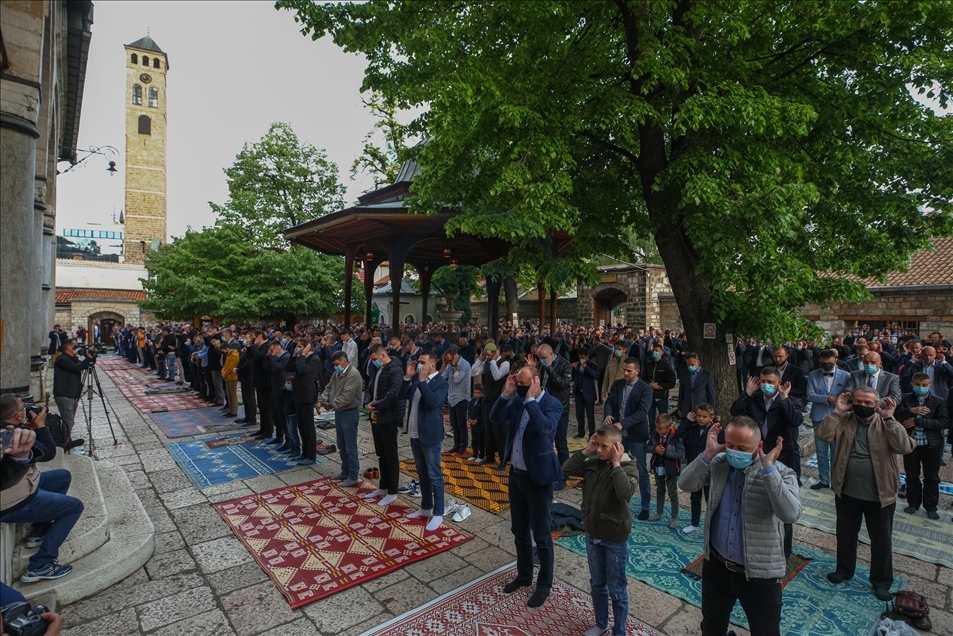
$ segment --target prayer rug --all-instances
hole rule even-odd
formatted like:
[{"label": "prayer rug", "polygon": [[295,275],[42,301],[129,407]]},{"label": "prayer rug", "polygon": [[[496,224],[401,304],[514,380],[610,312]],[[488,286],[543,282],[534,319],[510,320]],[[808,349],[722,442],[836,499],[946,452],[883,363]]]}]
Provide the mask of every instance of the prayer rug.
[{"label": "prayer rug", "polygon": [[[853,579],[836,586],[827,581],[826,574],[836,569],[836,559],[832,556],[795,543],[794,552],[810,560],[784,587],[781,629],[781,634],[810,634],[814,636],[841,636],[845,634],[867,634],[884,609],[884,604],[875,597],[869,583],[869,568],[859,564]],[[671,516],[667,506],[663,518],[657,522],[634,522],[629,539],[629,556],[626,568],[627,575],[701,608],[701,580],[683,571],[704,553],[704,516],[697,532],[688,535],[668,527]],[[581,555],[586,555],[585,536],[556,539],[557,544]],[[730,622],[748,629],[748,623],[740,604],[736,604]],[[906,578],[896,577],[893,592],[906,586]],[[635,498],[631,505],[634,515],[638,514],[641,505]]]},{"label": "prayer rug", "polygon": [[213,505],[260,566],[269,576],[294,609],[383,575],[409,564],[448,550],[473,538],[445,522],[434,532],[425,532],[426,519],[405,519],[414,508],[401,500],[382,508],[357,496],[372,491],[377,486],[363,481],[360,486],[344,488],[326,478]]},{"label": "prayer rug", "polygon": [[[898,500],[894,517],[892,539],[892,552],[909,556],[925,562],[938,564],[953,568],[953,525],[949,521],[945,513],[939,521],[930,520],[921,508],[915,515],[905,514],[902,509],[906,505],[904,500]],[[831,489],[811,490],[809,486],[818,482],[815,478],[802,478],[803,484],[800,493],[802,512],[797,524],[817,529],[830,534],[835,534],[836,524],[835,497]],[[869,545],[870,541],[865,525],[862,524],[858,540]]]},{"label": "prayer rug", "polygon": [[[946,495],[953,496],[953,483],[941,481],[939,488],[940,495]],[[813,468],[817,468],[817,456],[815,454],[807,461],[805,465]],[[899,476],[901,484],[905,485],[906,481],[905,475],[902,469],[902,461],[901,464],[901,471]],[[898,508],[901,509],[905,506],[901,506],[902,500],[898,500]],[[949,450],[949,445],[947,445],[947,450]],[[941,469],[941,479],[943,477]]]},{"label": "prayer rug", "polygon": [[[299,465],[296,461],[292,461],[287,453],[277,452],[277,445],[268,444],[266,440],[256,440],[249,434],[240,433],[232,435],[170,443],[166,448],[196,487],[201,488],[240,479],[292,469]],[[316,463],[323,463],[323,459],[319,457]]]},{"label": "prayer rug", "polygon": [[156,395],[130,395],[127,391],[131,384],[119,387],[130,403],[143,413],[156,413],[207,408],[207,403],[190,393],[180,393]]},{"label": "prayer rug", "polygon": [[162,382],[164,383],[147,383],[144,385],[145,391],[145,395],[156,395],[180,393],[186,393],[191,391],[187,388],[185,386],[174,383]]},{"label": "prayer rug", "polygon": [[[508,469],[498,472],[493,464],[479,465],[464,458],[443,454],[441,460],[446,493],[463,499],[482,509],[495,514],[503,512],[509,508],[508,491]],[[417,479],[419,478],[414,461],[402,461],[399,466],[401,471]],[[567,488],[577,485],[582,480],[574,478],[567,481]]]},{"label": "prayer rug", "polygon": [[[781,582],[783,588],[807,565],[810,559],[797,554],[792,553],[787,559],[785,575]],[[683,571],[701,581],[703,571],[704,555],[701,555],[687,567]]]},{"label": "prayer rug", "polygon": [[219,407],[208,407],[195,409],[153,413],[149,415],[168,438],[175,438],[240,430],[242,425],[235,424],[234,420],[222,417]]},{"label": "prayer rug", "polygon": [[[534,588],[524,587],[511,594],[502,592],[504,586],[516,577],[516,568],[509,564],[371,629],[360,636],[536,636],[577,636],[595,625],[591,596],[555,579],[550,596],[541,608],[529,608],[526,604]],[[626,630],[628,636],[663,636],[661,633],[629,617]]]}]

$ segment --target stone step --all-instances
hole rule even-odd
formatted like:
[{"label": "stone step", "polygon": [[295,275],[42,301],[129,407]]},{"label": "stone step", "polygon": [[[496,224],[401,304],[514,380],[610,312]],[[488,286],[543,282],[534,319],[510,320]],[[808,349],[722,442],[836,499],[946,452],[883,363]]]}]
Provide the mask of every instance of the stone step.
[{"label": "stone step", "polygon": [[[93,552],[109,540],[109,525],[107,508],[93,460],[85,455],[77,454],[64,454],[62,449],[58,449],[57,456],[49,462],[39,464],[41,471],[64,469],[71,471],[72,481],[67,494],[78,498],[84,503],[84,512],[61,547],[58,559],[60,563],[71,563]],[[17,544],[14,550],[12,565],[12,576],[15,581],[26,571],[29,557],[36,553],[37,548],[27,548],[24,541],[30,530],[31,524],[17,524]]]},{"label": "stone step", "polygon": [[121,467],[106,461],[97,461],[93,463],[107,511],[108,540],[94,551],[72,562],[60,559],[61,563],[68,563],[73,566],[73,572],[60,579],[26,584],[17,581],[13,586],[30,599],[40,595],[55,594],[56,602],[60,606],[72,603],[93,595],[117,583],[132,574],[146,563],[153,554],[155,545],[155,532],[154,527],[125,473]]}]

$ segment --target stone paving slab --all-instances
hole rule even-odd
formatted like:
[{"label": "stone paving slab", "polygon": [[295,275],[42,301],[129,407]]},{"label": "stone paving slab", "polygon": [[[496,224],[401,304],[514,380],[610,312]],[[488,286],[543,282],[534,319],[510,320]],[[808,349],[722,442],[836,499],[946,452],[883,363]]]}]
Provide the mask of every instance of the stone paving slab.
[{"label": "stone paving slab", "polygon": [[[252,636],[355,636],[411,608],[515,560],[509,512],[496,515],[471,507],[473,515],[459,526],[476,537],[454,549],[318,601],[294,612],[209,504],[289,484],[301,483],[336,474],[340,468],[336,454],[328,456],[326,463],[199,489],[193,487],[164,447],[162,432],[127,403],[108,376],[101,379],[119,444],[114,447],[100,407],[93,411],[97,454],[123,467],[156,527],[156,553],[146,565],[127,579],[95,596],[60,609],[66,618],[66,636],[170,636],[177,635]],[[670,636],[698,635],[701,610],[642,583],[629,580],[630,615]],[[897,555],[893,564],[898,573],[911,578],[910,588],[928,594],[936,636],[953,636],[953,570]],[[556,547],[556,576],[583,592],[588,592],[588,568],[584,557]],[[834,536],[797,525],[795,540],[831,554],[835,548]],[[557,500],[579,506],[582,491],[571,489],[557,494]],[[400,446],[400,459],[410,459],[409,447]],[[869,551],[861,546],[859,560],[869,562]],[[362,458],[362,471],[375,458]],[[749,636],[745,629],[734,628],[739,636]],[[944,517],[953,513],[943,508]]]}]

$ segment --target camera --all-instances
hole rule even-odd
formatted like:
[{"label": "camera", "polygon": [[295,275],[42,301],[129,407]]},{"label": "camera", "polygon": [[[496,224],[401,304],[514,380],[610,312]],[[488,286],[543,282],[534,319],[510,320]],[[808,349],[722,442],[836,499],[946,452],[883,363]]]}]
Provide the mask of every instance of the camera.
[{"label": "camera", "polygon": [[45,634],[49,625],[48,621],[42,618],[41,614],[51,611],[41,604],[34,607],[25,602],[16,602],[0,608],[0,612],[3,616],[3,632],[11,636],[41,636]]},{"label": "camera", "polygon": [[96,358],[98,355],[106,353],[105,345],[98,343],[88,343],[90,344],[80,345],[76,350],[76,354],[89,358]]}]

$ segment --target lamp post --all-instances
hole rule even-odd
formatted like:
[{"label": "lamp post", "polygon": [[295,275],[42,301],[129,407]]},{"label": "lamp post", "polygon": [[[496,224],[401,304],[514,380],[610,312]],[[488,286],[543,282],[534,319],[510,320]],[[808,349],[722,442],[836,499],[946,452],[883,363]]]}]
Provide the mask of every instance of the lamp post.
[{"label": "lamp post", "polygon": [[116,165],[116,161],[120,156],[119,151],[114,147],[106,145],[104,146],[91,146],[87,149],[81,151],[87,153],[75,162],[71,162],[66,169],[58,171],[58,174],[63,174],[68,172],[79,166],[83,166],[88,159],[95,155],[99,155],[105,157],[109,160],[107,170],[111,176],[118,172]]}]

